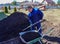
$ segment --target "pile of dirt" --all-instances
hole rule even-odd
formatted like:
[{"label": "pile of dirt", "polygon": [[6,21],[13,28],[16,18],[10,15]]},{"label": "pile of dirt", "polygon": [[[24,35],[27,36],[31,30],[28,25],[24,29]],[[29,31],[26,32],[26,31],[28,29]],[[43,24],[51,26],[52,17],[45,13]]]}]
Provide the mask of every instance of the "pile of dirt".
[{"label": "pile of dirt", "polygon": [[[43,29],[43,34],[46,34],[42,40],[44,44],[59,44],[60,43],[60,38],[59,37],[60,37],[60,24],[59,25],[54,25],[54,23],[50,21],[46,20],[44,22],[42,22],[42,29]],[[49,31],[50,30],[50,31]],[[46,33],[47,33],[47,34]]]}]

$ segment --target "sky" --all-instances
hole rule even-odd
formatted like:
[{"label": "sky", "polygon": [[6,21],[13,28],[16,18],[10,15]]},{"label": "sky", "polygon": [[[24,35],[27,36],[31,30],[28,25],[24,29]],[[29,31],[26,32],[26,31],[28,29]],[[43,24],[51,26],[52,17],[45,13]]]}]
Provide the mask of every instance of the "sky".
[{"label": "sky", "polygon": [[[14,0],[0,0],[0,4],[10,3]],[[17,0],[15,1],[20,2],[24,1],[26,0]],[[36,1],[41,2],[43,0],[33,0]],[[59,0],[52,0],[56,2]],[[30,1],[32,0],[27,0]]]}]

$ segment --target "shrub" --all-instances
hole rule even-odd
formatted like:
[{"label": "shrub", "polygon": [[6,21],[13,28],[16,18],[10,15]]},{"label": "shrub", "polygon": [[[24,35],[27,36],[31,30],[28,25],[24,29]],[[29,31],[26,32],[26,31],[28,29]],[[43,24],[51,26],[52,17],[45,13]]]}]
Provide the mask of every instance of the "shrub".
[{"label": "shrub", "polygon": [[14,12],[18,11],[17,10],[16,6],[14,9]]},{"label": "shrub", "polygon": [[8,9],[5,5],[5,13],[8,13]]},{"label": "shrub", "polygon": [[8,9],[11,10],[11,7],[9,5]]}]

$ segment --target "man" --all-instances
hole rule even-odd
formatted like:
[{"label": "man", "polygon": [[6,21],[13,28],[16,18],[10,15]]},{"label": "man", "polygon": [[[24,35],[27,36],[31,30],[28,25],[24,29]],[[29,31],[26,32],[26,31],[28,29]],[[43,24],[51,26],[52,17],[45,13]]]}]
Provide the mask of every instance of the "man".
[{"label": "man", "polygon": [[[38,21],[43,19],[43,13],[37,8],[33,8],[32,6],[28,6],[28,10],[30,13],[28,15],[29,19],[30,19],[32,24],[36,23]],[[39,21],[39,23],[33,26],[32,29],[35,29],[36,26],[38,30],[40,28],[39,33],[42,33],[42,29],[40,27],[41,27],[41,23]]]}]

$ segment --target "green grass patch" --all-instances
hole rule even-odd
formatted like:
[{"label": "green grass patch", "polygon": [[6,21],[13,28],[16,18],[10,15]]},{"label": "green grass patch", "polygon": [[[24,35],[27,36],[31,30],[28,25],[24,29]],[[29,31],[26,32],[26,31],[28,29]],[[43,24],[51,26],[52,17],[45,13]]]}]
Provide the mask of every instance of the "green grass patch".
[{"label": "green grass patch", "polygon": [[3,12],[0,12],[0,20],[2,20],[8,16]]}]

